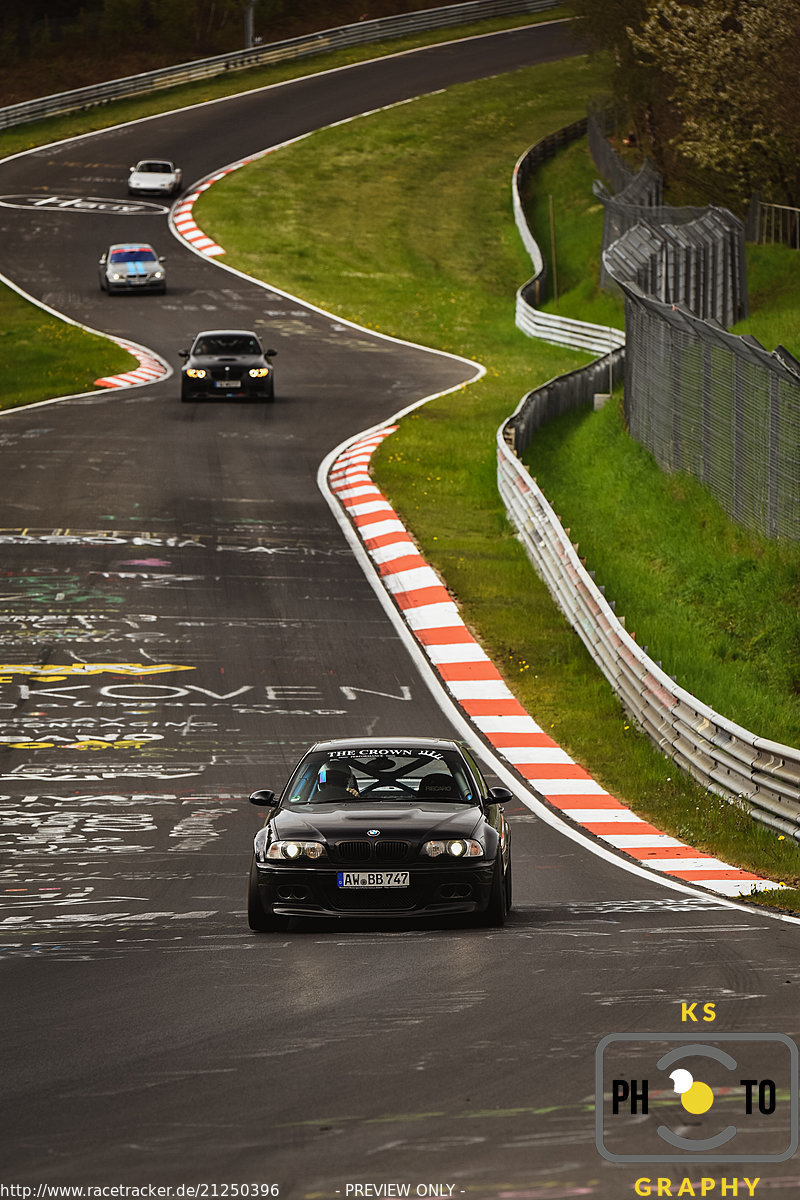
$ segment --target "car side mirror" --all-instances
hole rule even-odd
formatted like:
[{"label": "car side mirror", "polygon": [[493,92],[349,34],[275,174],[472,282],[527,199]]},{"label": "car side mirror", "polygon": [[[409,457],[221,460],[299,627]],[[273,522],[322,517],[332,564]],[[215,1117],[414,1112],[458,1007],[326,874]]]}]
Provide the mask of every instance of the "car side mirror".
[{"label": "car side mirror", "polygon": [[513,800],[513,794],[508,788],[501,786],[497,786],[489,789],[489,795],[490,801],[494,804],[502,805]]},{"label": "car side mirror", "polygon": [[276,356],[278,352],[273,349],[269,349],[265,351],[265,357],[272,357]]},{"label": "car side mirror", "polygon": [[166,261],[165,258],[165,256],[158,256],[158,261],[162,263]]},{"label": "car side mirror", "polygon": [[185,359],[189,358],[190,352],[187,350],[182,350],[179,352],[179,356]]},{"label": "car side mirror", "polygon": [[269,789],[261,789],[252,793],[249,798],[250,803],[260,807],[277,807],[277,799],[274,791]]}]

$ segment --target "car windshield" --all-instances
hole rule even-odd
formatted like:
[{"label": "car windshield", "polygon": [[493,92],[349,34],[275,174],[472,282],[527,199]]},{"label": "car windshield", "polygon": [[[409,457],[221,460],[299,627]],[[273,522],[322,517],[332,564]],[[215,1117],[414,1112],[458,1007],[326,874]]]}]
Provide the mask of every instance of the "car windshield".
[{"label": "car windshield", "polygon": [[262,353],[260,344],[253,335],[245,334],[227,334],[223,335],[206,335],[196,341],[192,353],[196,355],[218,356],[237,355],[258,355]]},{"label": "car windshield", "polygon": [[169,162],[162,162],[150,161],[138,163],[136,170],[141,173],[151,173],[168,174],[173,172],[173,165]]},{"label": "car windshield", "polygon": [[338,803],[382,804],[408,802],[477,804],[478,800],[474,784],[460,755],[455,751],[387,745],[383,747],[338,749],[310,754],[300,764],[286,790],[284,802],[287,806]]},{"label": "car windshield", "polygon": [[115,250],[111,252],[110,259],[113,263],[130,262],[152,262],[158,260],[155,253],[152,249],[137,248],[139,249],[131,249]]}]

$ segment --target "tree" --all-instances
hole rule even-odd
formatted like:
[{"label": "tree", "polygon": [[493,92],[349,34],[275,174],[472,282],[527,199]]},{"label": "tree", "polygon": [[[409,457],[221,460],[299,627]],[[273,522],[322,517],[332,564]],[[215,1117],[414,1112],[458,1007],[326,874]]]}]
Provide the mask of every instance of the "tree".
[{"label": "tree", "polygon": [[637,64],[661,77],[661,91],[672,105],[676,128],[669,132],[664,146],[707,174],[727,181],[742,205],[755,189],[778,189],[785,200],[797,195],[797,126],[786,122],[789,100],[797,97],[797,73],[793,61],[799,22],[796,0],[651,0],[645,20],[625,28]]},{"label": "tree", "polygon": [[576,42],[603,57],[609,72],[609,84],[613,97],[619,123],[641,135],[645,132],[641,122],[659,91],[659,78],[649,65],[643,65],[637,58],[629,33],[630,28],[639,29],[645,21],[648,11],[648,0],[604,0],[603,4],[595,0],[572,0],[570,7],[575,16],[573,28]]}]

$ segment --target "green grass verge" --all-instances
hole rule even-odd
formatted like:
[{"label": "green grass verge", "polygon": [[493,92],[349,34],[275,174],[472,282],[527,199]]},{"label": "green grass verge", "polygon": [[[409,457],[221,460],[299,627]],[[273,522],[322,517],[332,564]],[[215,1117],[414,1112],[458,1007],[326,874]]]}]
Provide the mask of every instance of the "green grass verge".
[{"label": "green grass verge", "polygon": [[[529,712],[609,789],[645,816],[696,846],[778,879],[800,883],[800,853],[795,845],[756,825],[743,811],[708,794],[681,773],[634,728],[531,568],[506,519],[495,486],[494,433],[525,391],[586,360],[583,356],[524,338],[513,326],[513,293],[531,271],[510,216],[510,167],[524,148],[580,114],[595,82],[587,62],[577,59],[462,87],[321,133],[226,178],[203,196],[195,211],[199,224],[227,249],[226,262],[322,306],[380,330],[476,358],[488,368],[482,381],[425,406],[405,419],[375,457],[375,477],[414,533],[427,559],[441,572],[466,618]],[[555,196],[559,272],[564,284],[558,311],[620,324],[621,306],[585,281],[586,265],[598,261],[602,215],[589,192],[576,201],[574,176],[588,170],[585,147],[574,147],[577,163],[554,164],[547,181]]]},{"label": "green grass verge", "polygon": [[581,553],[627,620],[627,627],[681,686],[730,719],[766,738],[800,746],[800,557],[797,546],[760,537],[731,523],[711,495],[690,476],[662,474],[651,455],[627,436],[621,405],[617,400],[601,411],[569,415],[539,431],[524,461],[579,544]]},{"label": "green grass verge", "polygon": [[108,339],[87,332],[53,316],[19,296],[13,289],[0,284],[0,376],[3,382],[0,392],[0,410],[14,408],[45,399],[94,390],[94,381],[99,377],[128,371],[138,366],[137,360]]}]

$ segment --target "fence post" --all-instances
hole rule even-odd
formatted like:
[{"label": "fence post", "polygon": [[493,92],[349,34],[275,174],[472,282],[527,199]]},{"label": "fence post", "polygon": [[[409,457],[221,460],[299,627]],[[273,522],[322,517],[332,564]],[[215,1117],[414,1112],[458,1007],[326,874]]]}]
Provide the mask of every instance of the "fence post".
[{"label": "fence post", "polygon": [[747,369],[745,361],[735,356],[732,363],[733,369],[733,412],[732,445],[733,455],[731,484],[732,488],[732,516],[736,522],[743,523],[744,515],[744,507],[743,498],[744,494],[745,440],[745,412],[744,395],[746,383],[744,377]]},{"label": "fence post", "polygon": [[778,376],[772,375],[769,380],[768,400],[769,406],[768,418],[767,477],[767,498],[766,531],[769,538],[777,538],[779,533],[779,477],[778,460],[780,445],[780,413],[781,391]]},{"label": "fence post", "polygon": [[702,473],[701,482],[709,488],[712,482],[713,415],[712,410],[713,380],[712,346],[707,342],[701,343],[703,384],[702,397],[702,432],[701,465]]},{"label": "fence post", "polygon": [[751,197],[749,202],[747,215],[745,221],[745,235],[747,241],[760,244],[761,240],[760,230],[761,228],[761,193],[754,193]]}]

